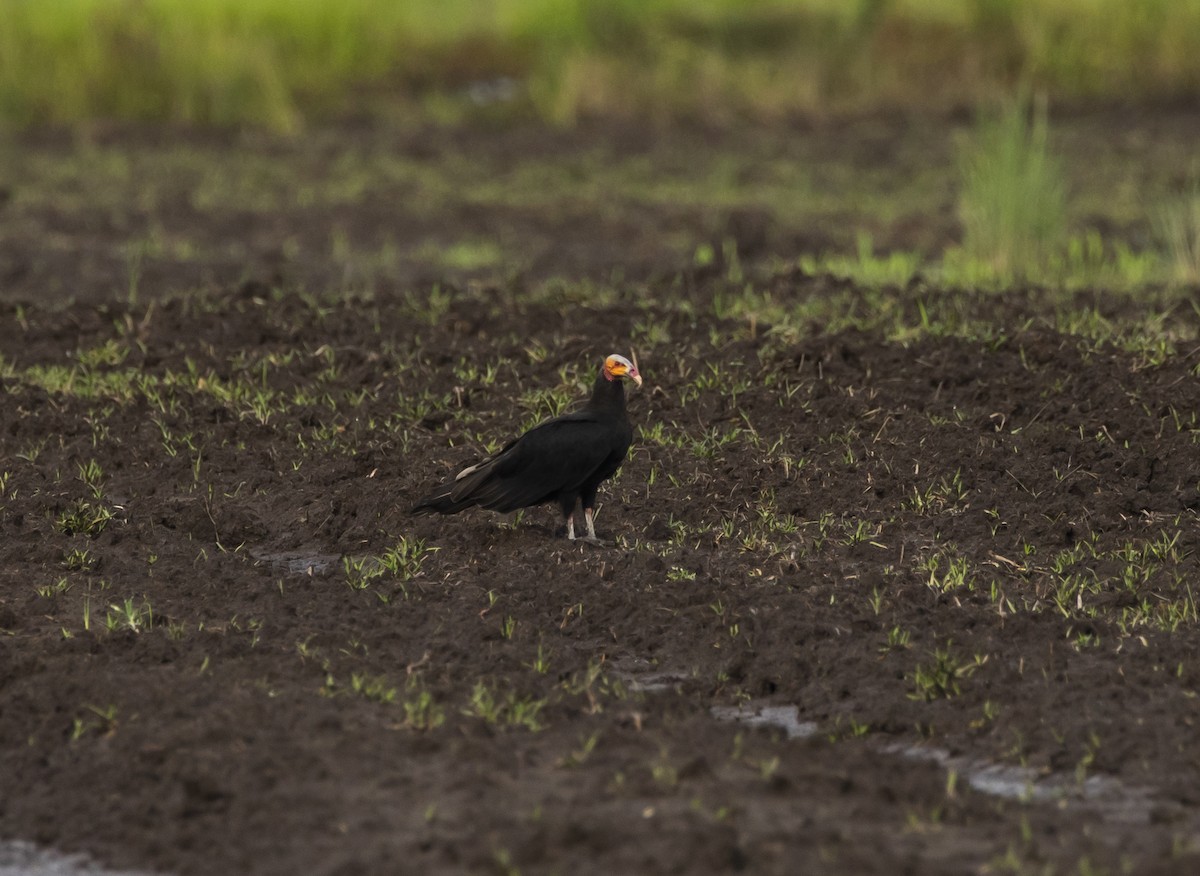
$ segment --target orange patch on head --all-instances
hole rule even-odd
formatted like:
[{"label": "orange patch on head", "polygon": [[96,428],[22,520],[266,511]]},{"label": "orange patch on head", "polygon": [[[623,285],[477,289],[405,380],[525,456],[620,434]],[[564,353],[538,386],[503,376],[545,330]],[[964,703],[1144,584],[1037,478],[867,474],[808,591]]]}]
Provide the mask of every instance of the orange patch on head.
[{"label": "orange patch on head", "polygon": [[603,372],[607,380],[631,379],[636,385],[641,386],[642,380],[635,365],[619,354],[611,354],[605,361]]}]

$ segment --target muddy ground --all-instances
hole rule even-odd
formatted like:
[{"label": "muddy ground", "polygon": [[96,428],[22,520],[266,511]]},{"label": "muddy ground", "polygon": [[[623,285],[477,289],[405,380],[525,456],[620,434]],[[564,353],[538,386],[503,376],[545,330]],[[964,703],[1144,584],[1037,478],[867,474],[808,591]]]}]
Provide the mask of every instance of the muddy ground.
[{"label": "muddy ground", "polygon": [[[805,247],[850,245],[854,229],[730,197],[710,208],[621,199],[519,206],[460,193],[406,201],[401,178],[348,172],[329,150],[362,132],[325,132],[301,144],[117,130],[80,139],[43,133],[8,143],[0,260],[0,837],[91,856],[108,866],[174,873],[534,872],[1193,873],[1200,864],[1199,672],[1197,290],[1108,291],[869,289],[788,266]],[[602,491],[599,548],[557,539],[553,511],[411,519],[405,509],[437,480],[585,392],[602,355],[636,346],[647,385],[629,401],[638,436],[621,474]],[[449,149],[458,169],[558,162],[584,175],[600,153],[685,175],[684,134],[412,131],[369,148],[435,162]],[[824,156],[907,177],[947,156],[953,120],[931,130],[887,119],[843,127],[723,135],[707,152]],[[1108,115],[1076,119],[1079,148],[1122,156],[1135,186],[1170,185],[1173,169],[1141,164],[1146,149],[1187,150],[1193,116],[1163,114],[1118,127]],[[949,185],[932,181],[927,217],[899,208],[876,222],[878,239],[935,252],[958,236]],[[258,161],[278,172],[248,204],[249,182],[205,203],[194,187]],[[438,263],[466,227],[500,249]],[[405,229],[418,243],[381,254],[380,228]],[[1145,223],[1116,215],[1107,228],[1144,243]],[[336,208],[321,199],[351,176],[363,177]],[[302,182],[325,211],[290,202]]]}]

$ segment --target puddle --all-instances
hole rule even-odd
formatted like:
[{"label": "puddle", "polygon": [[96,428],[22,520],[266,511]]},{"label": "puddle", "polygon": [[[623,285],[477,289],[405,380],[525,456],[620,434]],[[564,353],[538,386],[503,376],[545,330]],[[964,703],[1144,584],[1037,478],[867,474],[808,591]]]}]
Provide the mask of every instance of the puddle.
[{"label": "puddle", "polygon": [[113,870],[102,867],[81,854],[63,854],[41,848],[32,843],[21,841],[0,841],[0,876],[149,876],[143,872]]},{"label": "puddle", "polygon": [[472,82],[466,87],[465,92],[468,98],[477,105],[484,106],[507,103],[512,101],[519,97],[522,89],[521,83],[513,77],[502,77],[486,80],[479,80]]},{"label": "puddle", "polygon": [[786,705],[773,705],[747,703],[741,706],[713,706],[709,711],[717,720],[738,722],[753,727],[764,727],[782,729],[789,739],[799,739],[813,737],[818,731],[818,725],[814,722],[800,720],[798,707]]},{"label": "puddle", "polygon": [[1050,777],[1041,775],[1033,768],[974,761],[964,757],[957,757],[942,749],[897,743],[882,746],[884,753],[894,754],[912,760],[935,763],[947,770],[953,770],[961,775],[972,789],[994,796],[1016,800],[1042,802],[1062,798],[1062,793],[1044,780]]},{"label": "puddle", "polygon": [[293,576],[312,577],[325,574],[341,565],[341,555],[300,551],[294,552],[275,552],[256,550],[250,550],[250,556],[258,562],[266,564],[276,571]]},{"label": "puddle", "polygon": [[[1094,775],[1079,781],[1073,774],[1047,773],[1031,768],[954,755],[940,748],[902,743],[889,743],[875,748],[885,754],[936,764],[946,771],[953,771],[974,791],[998,798],[1023,802],[1046,803],[1084,808],[1109,821],[1136,824],[1149,823],[1155,808],[1161,804],[1148,789],[1131,787],[1110,776]],[[718,720],[783,730],[788,739],[805,739],[817,735],[820,728],[816,722],[801,720],[798,706],[750,701],[739,706],[712,706],[709,713]],[[613,673],[633,690],[650,693],[668,691],[691,677],[683,672],[653,669],[649,661],[625,660],[613,664]]]},{"label": "puddle", "polygon": [[649,693],[667,691],[686,681],[688,677],[680,673],[667,671],[659,672],[631,673],[614,673],[620,678],[626,682],[631,690]]},{"label": "puddle", "polygon": [[1057,802],[1061,805],[1079,805],[1100,813],[1108,820],[1130,823],[1149,823],[1154,803],[1148,790],[1130,787],[1110,776],[1094,775],[1079,782],[1073,775],[1043,773],[1033,768],[995,763],[951,754],[943,749],[900,744],[883,746],[883,751],[910,759],[935,763],[962,776],[972,789],[993,796],[1026,802]]},{"label": "puddle", "polygon": [[631,691],[647,693],[663,692],[672,690],[677,686],[692,679],[692,674],[678,670],[663,670],[655,668],[650,662],[642,659],[625,657],[612,660],[609,665],[611,674],[625,684]]},{"label": "puddle", "polygon": [[[876,748],[884,753],[912,760],[936,764],[946,771],[954,771],[971,789],[990,796],[1023,802],[1052,803],[1062,806],[1079,806],[1109,821],[1133,824],[1149,823],[1157,803],[1148,789],[1131,787],[1112,777],[1095,774],[1081,781],[1071,774],[1041,772],[1033,768],[994,763],[985,760],[953,755],[944,749],[893,742]],[[752,727],[783,729],[789,739],[809,738],[820,732],[817,722],[801,720],[797,706],[748,702],[741,706],[713,706],[709,712],[720,721],[733,721]]]}]

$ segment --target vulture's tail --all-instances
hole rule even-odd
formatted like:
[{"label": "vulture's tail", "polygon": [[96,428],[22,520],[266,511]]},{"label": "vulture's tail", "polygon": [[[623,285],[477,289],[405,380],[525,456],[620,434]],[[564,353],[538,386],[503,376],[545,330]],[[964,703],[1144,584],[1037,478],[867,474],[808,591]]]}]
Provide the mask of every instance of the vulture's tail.
[{"label": "vulture's tail", "polygon": [[409,513],[416,515],[422,515],[435,513],[446,514],[453,514],[470,507],[482,504],[486,506],[494,489],[487,489],[492,482],[492,459],[470,467],[461,472],[453,479],[441,485],[413,506]]}]

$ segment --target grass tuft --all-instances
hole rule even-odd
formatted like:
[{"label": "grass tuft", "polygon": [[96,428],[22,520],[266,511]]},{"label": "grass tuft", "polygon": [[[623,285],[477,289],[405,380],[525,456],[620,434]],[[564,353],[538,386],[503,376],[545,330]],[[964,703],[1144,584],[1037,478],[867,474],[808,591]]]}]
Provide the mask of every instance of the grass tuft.
[{"label": "grass tuft", "polygon": [[1194,183],[1188,193],[1171,202],[1161,205],[1155,217],[1156,228],[1173,280],[1184,283],[1200,283],[1200,183]]},{"label": "grass tuft", "polygon": [[1002,280],[1031,278],[1040,275],[1063,245],[1066,229],[1066,188],[1061,160],[1050,151],[1046,102],[1041,98],[1031,106],[1028,98],[1019,98],[996,116],[982,118],[969,146],[961,156],[962,188],[959,207],[964,229],[963,253],[967,261],[983,267],[992,277]]}]

